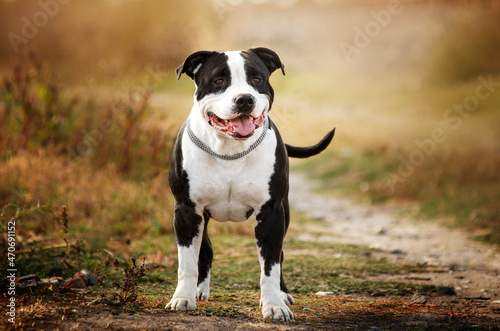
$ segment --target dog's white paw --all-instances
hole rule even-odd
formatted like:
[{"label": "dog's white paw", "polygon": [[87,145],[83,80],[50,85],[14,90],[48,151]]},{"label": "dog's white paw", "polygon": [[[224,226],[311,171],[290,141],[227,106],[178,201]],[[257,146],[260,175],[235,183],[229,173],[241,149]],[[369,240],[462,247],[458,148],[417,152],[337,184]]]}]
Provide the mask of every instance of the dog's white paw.
[{"label": "dog's white paw", "polygon": [[281,295],[285,304],[289,305],[293,305],[294,304],[294,300],[291,294],[281,291]]},{"label": "dog's white paw", "polygon": [[292,312],[286,304],[280,305],[274,305],[264,304],[262,307],[262,313],[264,318],[267,319],[272,319],[276,320],[289,321],[293,319],[294,319],[293,313]]},{"label": "dog's white paw", "polygon": [[191,310],[195,310],[196,308],[196,301],[195,299],[181,298],[172,298],[172,299],[165,307],[165,308],[169,308],[172,310],[182,311]]},{"label": "dog's white paw", "polygon": [[200,301],[208,301],[210,289],[209,288],[209,282],[207,281],[203,281],[205,282],[200,283],[197,288],[197,299]]}]

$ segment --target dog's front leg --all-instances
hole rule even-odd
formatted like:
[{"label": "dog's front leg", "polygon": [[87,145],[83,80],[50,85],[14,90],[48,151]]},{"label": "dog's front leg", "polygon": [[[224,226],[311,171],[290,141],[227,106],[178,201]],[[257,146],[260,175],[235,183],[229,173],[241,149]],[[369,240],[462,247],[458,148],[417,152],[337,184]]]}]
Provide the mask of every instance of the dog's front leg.
[{"label": "dog's front leg", "polygon": [[256,242],[258,250],[261,269],[261,277],[260,281],[261,291],[261,304],[263,317],[266,318],[288,321],[294,318],[293,314],[283,299],[280,287],[282,246],[286,231],[285,218],[285,211],[282,203],[276,203],[268,202],[262,208],[260,212],[257,216],[257,220],[255,228]]},{"label": "dog's front leg", "polygon": [[165,307],[174,310],[194,310],[196,307],[197,283],[198,279],[198,262],[200,249],[203,233],[203,219],[201,215],[197,214],[193,206],[189,204],[176,204],[174,215],[174,227],[176,235],[178,251],[178,283],[174,294],[171,300]]}]

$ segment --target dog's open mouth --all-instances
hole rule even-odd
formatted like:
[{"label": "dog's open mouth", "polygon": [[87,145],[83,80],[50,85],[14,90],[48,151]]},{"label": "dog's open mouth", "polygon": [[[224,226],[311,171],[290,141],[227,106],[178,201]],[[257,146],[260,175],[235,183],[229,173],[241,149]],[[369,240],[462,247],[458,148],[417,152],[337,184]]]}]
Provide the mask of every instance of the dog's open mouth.
[{"label": "dog's open mouth", "polygon": [[256,118],[248,115],[241,115],[236,117],[232,119],[226,120],[219,117],[213,113],[209,111],[208,116],[209,124],[216,129],[220,131],[224,132],[237,138],[242,138],[246,139],[253,135],[256,129],[262,126],[265,120],[264,111],[260,116]]}]

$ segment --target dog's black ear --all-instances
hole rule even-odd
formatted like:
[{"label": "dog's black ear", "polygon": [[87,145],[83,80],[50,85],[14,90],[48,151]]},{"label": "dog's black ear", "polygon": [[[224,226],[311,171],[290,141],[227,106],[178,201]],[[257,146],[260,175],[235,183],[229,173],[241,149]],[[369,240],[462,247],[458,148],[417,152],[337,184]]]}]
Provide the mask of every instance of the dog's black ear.
[{"label": "dog's black ear", "polygon": [[177,79],[178,81],[183,73],[184,73],[194,80],[194,76],[198,71],[206,60],[218,52],[212,51],[198,51],[188,56],[182,65],[181,65],[176,69]]},{"label": "dog's black ear", "polygon": [[285,75],[284,66],[276,52],[275,52],[270,49],[262,47],[257,47],[259,48],[253,48],[248,51],[250,51],[257,55],[264,63],[270,72],[271,73],[272,73],[277,69],[281,69],[281,70],[284,76]]}]

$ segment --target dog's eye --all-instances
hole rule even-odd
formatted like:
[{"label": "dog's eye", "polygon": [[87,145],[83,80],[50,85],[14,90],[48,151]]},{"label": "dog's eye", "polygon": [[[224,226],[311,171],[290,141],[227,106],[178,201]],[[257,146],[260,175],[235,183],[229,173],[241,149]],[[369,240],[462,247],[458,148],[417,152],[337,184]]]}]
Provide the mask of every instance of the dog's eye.
[{"label": "dog's eye", "polygon": [[215,84],[221,86],[219,85],[223,85],[224,81],[222,78],[220,78],[216,80],[215,83]]},{"label": "dog's eye", "polygon": [[257,77],[256,76],[253,80],[253,81],[255,84],[259,84],[261,81],[261,79]]}]

